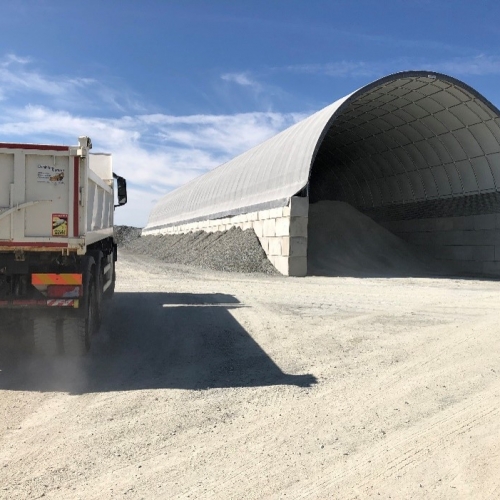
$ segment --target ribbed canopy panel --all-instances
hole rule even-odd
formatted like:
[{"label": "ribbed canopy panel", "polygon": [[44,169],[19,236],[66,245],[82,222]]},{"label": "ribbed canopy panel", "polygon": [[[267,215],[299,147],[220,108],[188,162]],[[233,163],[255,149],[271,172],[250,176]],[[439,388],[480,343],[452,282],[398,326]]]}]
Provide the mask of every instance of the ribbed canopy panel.
[{"label": "ribbed canopy panel", "polygon": [[322,199],[342,200],[361,208],[487,193],[500,190],[500,118],[497,110],[477,93],[460,82],[440,75],[418,76],[410,74],[382,81],[356,93],[337,115],[328,130],[320,147],[312,169],[310,188],[312,202]]}]

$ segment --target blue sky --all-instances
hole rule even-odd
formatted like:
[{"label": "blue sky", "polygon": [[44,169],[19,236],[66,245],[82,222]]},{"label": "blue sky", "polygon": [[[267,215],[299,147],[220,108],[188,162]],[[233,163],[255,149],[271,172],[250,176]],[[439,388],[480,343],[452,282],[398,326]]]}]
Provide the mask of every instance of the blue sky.
[{"label": "blue sky", "polygon": [[151,207],[163,194],[222,163],[356,89],[380,77],[403,70],[431,70],[448,74],[469,84],[500,108],[500,2],[485,0],[342,1],[256,0],[144,0],[30,1],[2,2],[0,25],[0,141],[74,144],[78,135],[90,135],[96,151],[112,152],[115,171],[128,178],[129,204],[115,212],[118,224],[145,226]]}]

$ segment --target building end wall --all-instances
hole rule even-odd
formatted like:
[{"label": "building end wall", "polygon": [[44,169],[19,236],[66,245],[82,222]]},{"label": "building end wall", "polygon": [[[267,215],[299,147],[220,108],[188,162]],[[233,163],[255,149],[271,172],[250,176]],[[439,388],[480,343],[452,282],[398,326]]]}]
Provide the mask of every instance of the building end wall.
[{"label": "building end wall", "polygon": [[489,214],[406,220],[382,222],[383,226],[401,238],[423,249],[438,260],[453,264],[458,270],[472,275],[500,277],[500,213]]}]

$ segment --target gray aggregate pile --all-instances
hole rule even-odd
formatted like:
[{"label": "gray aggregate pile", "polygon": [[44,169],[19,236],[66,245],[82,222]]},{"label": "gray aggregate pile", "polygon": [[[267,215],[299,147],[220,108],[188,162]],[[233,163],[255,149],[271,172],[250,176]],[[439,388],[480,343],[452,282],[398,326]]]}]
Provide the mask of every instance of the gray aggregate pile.
[{"label": "gray aggregate pile", "polygon": [[127,238],[123,245],[125,249],[137,254],[145,254],[169,263],[197,266],[203,268],[220,271],[250,273],[262,273],[273,275],[279,274],[269,261],[257,237],[252,229],[243,231],[239,228],[233,228],[227,231],[211,233],[201,231],[185,234],[173,235],[143,236],[134,238]]},{"label": "gray aggregate pile", "polygon": [[115,242],[119,245],[117,246],[122,246],[140,237],[141,235],[142,229],[140,228],[128,226],[114,226],[114,236]]}]

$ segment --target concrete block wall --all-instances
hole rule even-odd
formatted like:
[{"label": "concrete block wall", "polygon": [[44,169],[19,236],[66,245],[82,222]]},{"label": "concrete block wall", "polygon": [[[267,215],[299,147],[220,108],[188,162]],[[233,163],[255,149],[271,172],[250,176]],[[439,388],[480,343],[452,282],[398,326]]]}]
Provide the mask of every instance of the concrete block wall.
[{"label": "concrete block wall", "polygon": [[500,213],[495,214],[473,215],[454,217],[446,217],[381,222],[382,225],[395,234],[405,240],[424,249],[437,259],[454,263],[462,271],[470,274],[500,277]]},{"label": "concrete block wall", "polygon": [[292,276],[305,276],[307,272],[307,247],[309,199],[304,197],[292,197],[288,206],[259,211],[221,219],[206,220],[144,232],[148,235],[159,234],[183,234],[198,231],[212,232],[228,230],[237,226],[243,230],[253,229],[270,261],[281,274]]}]

